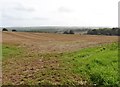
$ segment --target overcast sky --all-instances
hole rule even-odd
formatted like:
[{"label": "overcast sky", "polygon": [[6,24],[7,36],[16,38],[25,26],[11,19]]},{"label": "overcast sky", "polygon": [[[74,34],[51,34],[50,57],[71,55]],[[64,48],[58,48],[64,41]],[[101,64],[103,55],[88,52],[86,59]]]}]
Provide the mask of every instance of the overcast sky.
[{"label": "overcast sky", "polygon": [[52,26],[50,25],[54,26],[58,25],[59,26],[99,26],[106,27],[104,26],[111,27],[117,27],[118,25],[118,1],[120,0],[0,0],[0,20],[3,20],[1,21],[0,22],[0,26]]}]

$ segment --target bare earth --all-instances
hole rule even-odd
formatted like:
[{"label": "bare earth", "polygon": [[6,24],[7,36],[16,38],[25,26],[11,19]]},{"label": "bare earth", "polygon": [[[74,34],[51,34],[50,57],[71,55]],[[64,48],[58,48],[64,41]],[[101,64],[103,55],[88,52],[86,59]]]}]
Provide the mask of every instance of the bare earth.
[{"label": "bare earth", "polygon": [[[21,32],[3,32],[2,35],[2,40],[3,44],[17,45],[18,46],[22,48],[22,47],[29,51],[26,52],[28,53],[23,53],[23,55],[18,55],[18,58],[11,57],[3,61],[2,66],[3,74],[2,78],[4,86],[5,85],[12,84],[16,85],[25,84],[37,84],[41,83],[45,80],[49,81],[55,84],[61,84],[61,82],[65,80],[65,82],[70,80],[76,82],[80,84],[86,84],[86,82],[85,81],[81,79],[81,77],[68,71],[68,69],[63,66],[60,60],[60,55],[56,55],[58,54],[62,54],[62,52],[67,52],[81,50],[79,49],[84,48],[101,44],[109,43],[118,41],[118,37],[116,36],[106,36],[88,35],[77,35],[61,34],[43,33],[39,33]],[[44,53],[48,53],[47,55],[43,55]],[[66,74],[67,72],[67,76]]]},{"label": "bare earth", "polygon": [[49,52],[58,52],[71,51],[75,51],[80,49],[83,48],[96,45],[99,44],[114,42],[118,41],[118,37],[116,36],[105,36],[89,35],[72,35],[58,34],[42,33],[34,33],[18,32],[5,32],[2,34],[3,42],[3,43],[12,44],[16,44],[22,47],[24,47],[28,49],[32,52],[32,51],[36,52],[34,51],[41,53],[46,52],[44,53]]},{"label": "bare earth", "polygon": [[[0,87],[2,83],[2,49],[1,44],[0,46]],[[0,32],[0,44],[2,43],[2,32]]]}]

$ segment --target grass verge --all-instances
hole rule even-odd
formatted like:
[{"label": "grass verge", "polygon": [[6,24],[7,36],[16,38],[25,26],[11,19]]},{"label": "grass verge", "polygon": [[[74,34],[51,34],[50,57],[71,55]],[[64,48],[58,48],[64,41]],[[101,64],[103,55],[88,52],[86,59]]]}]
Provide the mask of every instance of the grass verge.
[{"label": "grass verge", "polygon": [[109,44],[98,46],[96,47],[83,49],[79,51],[71,53],[65,53],[62,58],[63,58],[64,62],[63,60],[64,65],[68,67],[71,71],[75,73],[79,73],[82,77],[91,82],[92,84],[100,86],[104,85],[105,86],[113,86],[117,87],[119,84],[118,76],[119,78],[118,71],[118,44],[116,43],[111,43],[113,44]]}]

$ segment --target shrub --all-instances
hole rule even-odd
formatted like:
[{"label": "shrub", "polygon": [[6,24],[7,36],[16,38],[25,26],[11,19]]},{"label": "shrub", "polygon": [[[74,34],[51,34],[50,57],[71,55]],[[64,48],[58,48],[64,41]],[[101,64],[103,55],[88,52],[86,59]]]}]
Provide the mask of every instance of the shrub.
[{"label": "shrub", "polygon": [[74,34],[73,30],[71,30],[70,29],[69,34]]},{"label": "shrub", "polygon": [[11,31],[15,32],[17,30],[14,29]]},{"label": "shrub", "polygon": [[4,27],[2,31],[9,31],[5,28]]}]

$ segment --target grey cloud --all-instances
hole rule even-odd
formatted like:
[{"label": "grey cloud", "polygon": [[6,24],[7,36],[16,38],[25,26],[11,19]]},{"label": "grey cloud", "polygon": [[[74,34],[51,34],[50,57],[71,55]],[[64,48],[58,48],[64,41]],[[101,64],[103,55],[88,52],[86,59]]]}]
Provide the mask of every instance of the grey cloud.
[{"label": "grey cloud", "polygon": [[38,20],[49,20],[49,18],[43,17],[34,17],[31,19]]},{"label": "grey cloud", "polygon": [[31,19],[31,14],[28,12],[32,12],[36,10],[33,8],[28,7],[24,7],[22,4],[18,3],[14,4],[16,5],[10,6],[11,7],[7,9],[7,8],[2,11],[2,19],[5,20],[3,19],[16,20],[31,20],[32,18]]},{"label": "grey cloud", "polygon": [[26,11],[31,12],[36,10],[32,8],[29,8],[19,7],[17,7],[13,9],[20,11]]},{"label": "grey cloud", "polygon": [[19,11],[25,11],[30,12],[35,11],[35,9],[31,7],[25,7],[21,4],[18,3],[17,6],[16,6],[12,9]]},{"label": "grey cloud", "polygon": [[59,9],[58,7],[58,12],[63,12],[67,13],[72,12],[72,10],[65,7],[60,7]]},{"label": "grey cloud", "polygon": [[44,17],[22,17],[24,16],[19,17],[14,15],[7,14],[3,13],[5,14],[2,14],[2,19],[13,20],[39,20],[40,22],[40,20],[44,21],[45,20],[50,20],[48,18]]},{"label": "grey cloud", "polygon": [[2,15],[2,18],[11,18],[11,16],[7,15],[2,13],[1,17]]},{"label": "grey cloud", "polygon": [[2,6],[4,5],[0,6],[1,7],[0,9],[1,11],[5,11],[12,12],[10,11],[15,11],[19,12],[17,11],[24,12],[31,12],[35,11],[35,8],[26,6],[22,5],[24,4],[18,3],[14,3],[10,4],[6,4],[6,6]]},{"label": "grey cloud", "polygon": [[5,20],[3,19],[12,20],[28,20],[30,18],[21,17],[23,16],[19,17],[14,15],[6,14],[2,14],[2,19]]}]

